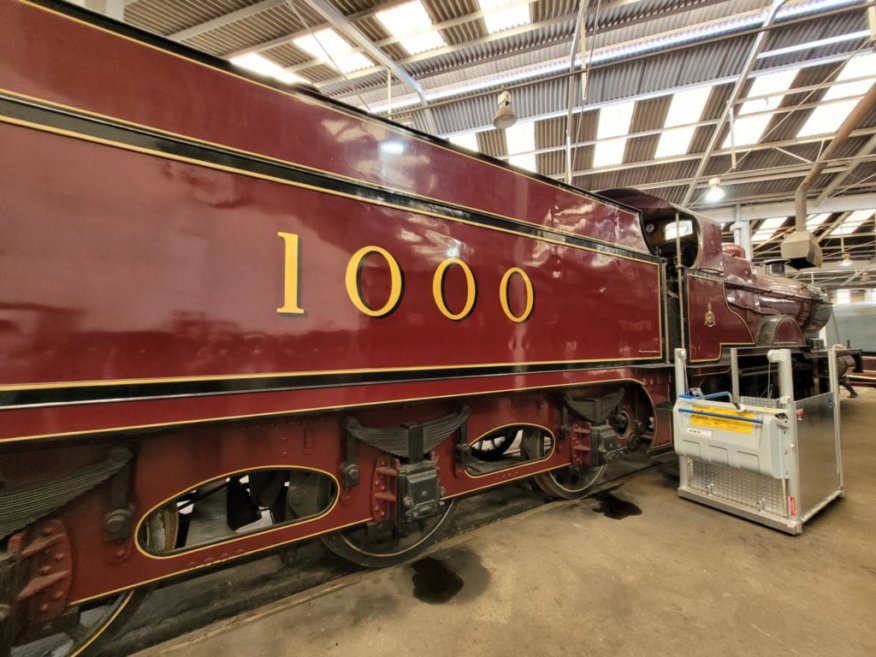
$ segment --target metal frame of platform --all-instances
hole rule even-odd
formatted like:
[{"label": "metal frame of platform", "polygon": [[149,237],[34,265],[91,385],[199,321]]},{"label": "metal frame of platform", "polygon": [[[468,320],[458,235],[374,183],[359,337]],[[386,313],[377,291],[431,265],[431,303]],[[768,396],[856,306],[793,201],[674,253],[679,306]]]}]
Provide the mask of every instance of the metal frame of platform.
[{"label": "metal frame of platform", "polygon": [[765,525],[792,534],[802,533],[804,523],[835,499],[846,495],[843,482],[836,349],[827,351],[829,390],[803,399],[794,399],[791,353],[788,349],[771,350],[766,354],[771,367],[777,365],[779,398],[739,397],[738,350],[732,350],[731,363],[733,391],[721,394],[729,401],[720,401],[712,396],[691,395],[687,389],[685,351],[678,348],[675,361],[677,398],[673,411],[675,449],[679,456],[680,475],[679,496]]}]

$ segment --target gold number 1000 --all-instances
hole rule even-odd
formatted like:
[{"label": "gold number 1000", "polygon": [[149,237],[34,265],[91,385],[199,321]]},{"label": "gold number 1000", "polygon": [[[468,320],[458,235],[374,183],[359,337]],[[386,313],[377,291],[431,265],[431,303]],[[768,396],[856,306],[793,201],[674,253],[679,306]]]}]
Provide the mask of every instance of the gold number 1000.
[{"label": "gold number 1000", "polygon": [[[345,285],[348,296],[355,307],[361,312],[371,317],[383,317],[392,312],[400,303],[403,292],[403,276],[398,262],[387,250],[376,246],[365,246],[357,251],[349,260],[345,274]],[[474,306],[476,295],[476,285],[473,273],[466,263],[456,258],[451,258],[440,263],[433,278],[433,297],[439,311],[447,318],[457,321],[466,318]],[[520,268],[512,267],[503,274],[499,291],[499,302],[504,314],[515,323],[525,322],[531,314],[534,306],[534,289],[528,274]],[[291,233],[277,232],[284,243],[284,285],[283,304],[276,309],[279,314],[300,315],[305,314],[300,302],[300,252],[299,235]],[[363,300],[360,285],[360,277],[363,260],[372,255],[381,256],[390,268],[391,286],[388,301],[381,308],[372,308]],[[443,282],[446,271],[450,266],[456,266],[462,270],[466,280],[467,296],[465,304],[459,312],[454,313],[447,307],[443,293]],[[520,277],[524,286],[526,300],[523,311],[515,315],[510,306],[509,290],[511,278],[516,275]]]}]

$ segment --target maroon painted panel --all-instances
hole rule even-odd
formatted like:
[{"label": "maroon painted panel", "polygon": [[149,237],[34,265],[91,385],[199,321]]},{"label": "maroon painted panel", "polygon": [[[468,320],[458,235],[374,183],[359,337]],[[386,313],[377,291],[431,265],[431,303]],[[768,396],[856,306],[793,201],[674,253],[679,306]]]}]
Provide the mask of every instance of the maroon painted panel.
[{"label": "maroon painted panel", "polygon": [[698,223],[700,247],[697,268],[717,272],[721,272],[723,268],[723,259],[721,227],[719,223],[697,216],[694,220]]},{"label": "maroon painted panel", "polygon": [[[752,334],[756,336],[765,318],[778,315],[788,316],[797,326],[796,333],[802,336],[801,327],[806,326],[815,309],[812,293],[805,284],[786,278],[770,275],[756,271],[750,262],[742,258],[723,254],[727,301],[731,307],[746,319]],[[803,341],[801,336],[795,343]]]},{"label": "maroon painted panel", "polygon": [[801,345],[805,343],[805,339],[799,325],[790,318],[783,318],[776,328],[773,340],[773,344],[780,345]]},{"label": "maroon painted panel", "polygon": [[749,345],[754,343],[751,331],[742,317],[731,309],[726,300],[724,281],[698,276],[692,271],[686,278],[687,337],[690,362],[717,360],[722,356],[722,346]]},{"label": "maroon painted panel", "polygon": [[[585,235],[645,251],[637,215],[627,210],[552,186],[431,143],[385,123],[360,116],[291,91],[284,92],[131,40],[121,38],[98,28],[16,0],[0,1],[0,89],[46,100],[342,175],[347,177],[530,222],[566,228]],[[53,48],[39,47],[50,42]]]},{"label": "maroon painted panel", "polygon": [[[182,163],[13,126],[0,126],[5,189],[0,234],[4,246],[0,301],[5,319],[17,326],[14,355],[1,374],[4,384],[347,370],[660,358],[659,266],[651,263],[549,242]],[[404,285],[397,308],[386,317],[370,318],[354,306],[345,287],[345,271],[354,252],[371,244],[390,251],[403,273]],[[470,265],[477,290],[476,302],[469,316],[456,322],[442,315],[433,296],[433,276],[439,263],[456,256]],[[516,266],[531,278],[535,305],[528,320],[516,324],[504,314],[499,297],[503,275]],[[279,313],[284,287],[284,243],[278,231],[299,235],[301,316]],[[389,296],[389,267],[380,256],[371,256],[360,274],[363,295],[370,307],[380,307]],[[455,311],[465,305],[466,283],[460,268],[454,266],[443,280],[446,305]],[[522,278],[515,276],[509,290],[511,312],[521,314],[527,302]]]}]

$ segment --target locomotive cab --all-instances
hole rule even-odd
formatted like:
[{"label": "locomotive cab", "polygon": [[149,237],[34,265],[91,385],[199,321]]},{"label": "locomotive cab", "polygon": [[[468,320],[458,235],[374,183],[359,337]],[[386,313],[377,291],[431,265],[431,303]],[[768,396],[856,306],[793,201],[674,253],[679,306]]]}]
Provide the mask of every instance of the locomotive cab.
[{"label": "locomotive cab", "polygon": [[640,212],[642,232],[648,248],[653,254],[665,259],[673,266],[668,273],[669,279],[677,279],[674,269],[678,267],[692,268],[699,259],[702,236],[702,226],[696,217],[660,198],[635,189],[622,188],[602,191],[601,195],[630,206]]},{"label": "locomotive cab", "polygon": [[646,242],[651,252],[683,267],[691,267],[696,263],[699,250],[699,229],[698,224],[694,218],[690,217],[683,218],[677,214],[655,218],[643,219],[643,228]]},{"label": "locomotive cab", "polygon": [[682,346],[684,338],[680,329],[683,315],[681,306],[683,297],[682,282],[682,271],[700,265],[702,246],[704,242],[704,230],[710,228],[688,212],[658,197],[636,189],[622,188],[599,192],[601,195],[630,206],[639,212],[643,237],[649,251],[665,260],[666,310],[668,322],[668,340],[672,348]]}]

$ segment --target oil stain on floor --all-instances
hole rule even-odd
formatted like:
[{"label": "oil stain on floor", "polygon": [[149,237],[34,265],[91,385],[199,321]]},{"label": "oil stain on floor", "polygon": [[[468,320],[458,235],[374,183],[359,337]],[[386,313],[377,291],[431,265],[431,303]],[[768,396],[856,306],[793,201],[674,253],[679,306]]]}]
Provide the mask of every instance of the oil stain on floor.
[{"label": "oil stain on floor", "polygon": [[451,570],[440,560],[433,557],[427,557],[414,562],[411,566],[414,572],[412,580],[414,585],[414,596],[421,601],[431,604],[442,604],[447,602],[457,595],[463,588],[464,582],[461,577]]},{"label": "oil stain on floor", "polygon": [[637,505],[633,503],[615,496],[610,492],[603,492],[595,496],[599,502],[599,506],[593,512],[601,513],[607,517],[613,519],[622,519],[631,516],[641,515],[642,511]]},{"label": "oil stain on floor", "polygon": [[406,588],[410,593],[410,584],[413,583],[413,595],[420,601],[430,604],[442,604],[451,601],[455,603],[465,603],[478,597],[488,589],[491,577],[489,571],[482,563],[478,554],[464,547],[456,547],[436,552],[409,565],[411,577],[409,581],[406,577]]}]

